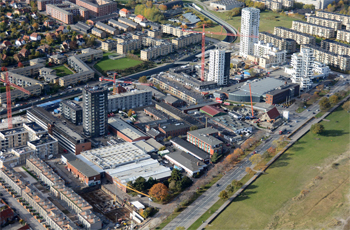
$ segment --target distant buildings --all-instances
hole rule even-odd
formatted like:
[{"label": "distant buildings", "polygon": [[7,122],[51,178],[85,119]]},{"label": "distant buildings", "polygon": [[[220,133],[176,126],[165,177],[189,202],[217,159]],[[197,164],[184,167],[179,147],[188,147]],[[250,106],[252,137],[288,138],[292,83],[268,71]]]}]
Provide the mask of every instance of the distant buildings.
[{"label": "distant buildings", "polygon": [[117,10],[117,3],[113,1],[109,0],[98,0],[97,2],[86,0],[77,0],[75,1],[76,5],[86,8],[91,16],[96,17],[98,17],[110,14]]},{"label": "distant buildings", "polygon": [[212,81],[216,82],[218,86],[226,85],[228,84],[228,80],[230,75],[230,65],[231,53],[224,50],[210,50],[209,67],[209,71],[207,79],[208,81]]},{"label": "distant buildings", "polygon": [[[323,11],[316,11],[316,16],[319,17],[329,19],[340,21],[342,24],[343,25],[348,26],[346,25],[350,24],[350,16],[348,15],[331,12]],[[320,9],[323,9],[329,5],[327,5],[325,5],[325,6]],[[328,3],[330,4],[332,2]]]},{"label": "distant buildings", "polygon": [[260,10],[256,8],[248,7],[249,8],[244,8],[242,9],[241,26],[241,32],[240,51],[240,55],[244,57],[246,57],[249,55],[253,55],[254,51],[254,44],[258,42],[258,38],[260,21]]},{"label": "distant buildings", "polygon": [[241,2],[236,0],[218,0],[220,1],[212,2],[210,3],[210,7],[215,8],[213,9],[224,10],[230,10],[237,7],[242,7],[245,5]]},{"label": "distant buildings", "polygon": [[280,50],[286,50],[287,53],[294,53],[296,50],[296,41],[292,39],[279,37],[279,36],[266,32],[260,32],[259,35],[259,41],[264,41],[265,43],[269,43],[273,44],[273,46]]},{"label": "distant buildings", "polygon": [[258,43],[254,44],[254,56],[259,58],[259,65],[265,68],[275,65],[279,65],[284,63],[286,62],[286,58],[287,52],[284,50],[279,50],[276,48],[270,43],[265,44],[263,41],[259,41]]},{"label": "distant buildings", "polygon": [[127,110],[150,105],[152,104],[152,92],[148,90],[134,90],[132,91],[119,93],[112,95],[108,95],[108,113],[113,112],[115,112],[121,110]]},{"label": "distant buildings", "polygon": [[275,27],[274,30],[274,35],[276,35],[283,38],[286,38],[295,40],[297,44],[301,45],[304,44],[310,44],[315,45],[316,43],[316,39],[315,37],[308,34],[302,33],[292,29],[290,29],[283,27]]},{"label": "distant buildings", "polygon": [[324,18],[320,17],[312,16],[308,16],[307,18],[307,22],[310,23],[326,27],[332,28],[336,31],[341,30],[342,26],[342,23],[339,21],[331,19]]},{"label": "distant buildings", "polygon": [[312,35],[327,38],[331,38],[335,37],[335,32],[334,28],[328,27],[323,26],[310,23],[302,21],[300,21],[296,20],[298,21],[293,21],[292,25],[292,29],[302,33],[306,33]]}]

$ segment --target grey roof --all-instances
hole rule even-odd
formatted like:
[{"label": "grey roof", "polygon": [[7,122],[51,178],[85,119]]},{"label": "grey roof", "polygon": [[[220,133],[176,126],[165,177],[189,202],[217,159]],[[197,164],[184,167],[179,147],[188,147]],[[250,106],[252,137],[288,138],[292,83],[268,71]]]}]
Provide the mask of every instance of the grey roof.
[{"label": "grey roof", "polygon": [[99,29],[94,27],[94,28],[91,30],[96,32],[100,34],[101,34],[105,31],[103,31]]},{"label": "grey roof", "polygon": [[165,102],[173,104],[174,103],[179,102],[183,102],[183,100],[177,98],[170,95],[167,95],[164,99]]},{"label": "grey roof", "polygon": [[172,160],[177,162],[190,170],[194,172],[200,171],[202,169],[207,166],[207,165],[193,156],[187,153],[183,152],[177,152],[179,151],[171,153],[170,153],[165,156],[165,158],[171,158]]},{"label": "grey roof", "polygon": [[70,154],[66,154],[64,155],[63,155],[73,167],[74,167],[80,172],[87,177],[90,177],[99,175],[100,173],[95,170],[92,168],[87,164],[75,156],[76,155]]},{"label": "grey roof", "polygon": [[187,124],[179,121],[175,123],[173,123],[161,124],[160,129],[161,127],[164,131],[168,132],[176,130],[190,128],[190,125]]},{"label": "grey roof", "polygon": [[161,133],[159,131],[153,128],[150,129],[150,130],[146,132],[146,134],[152,137],[155,137],[159,135]]},{"label": "grey roof", "polygon": [[190,154],[195,156],[197,158],[201,160],[206,160],[210,158],[210,154],[209,154],[201,149],[182,139],[177,137],[170,139],[170,142],[174,143],[182,147],[184,151],[185,150],[186,150],[191,153]]},{"label": "grey roof", "polygon": [[124,18],[120,17],[118,20],[118,21],[131,26],[133,27],[137,27],[138,25],[138,24],[126,18]]},{"label": "grey roof", "polygon": [[211,145],[212,146],[219,145],[223,143],[222,141],[210,135],[211,134],[219,132],[218,130],[210,127],[206,128],[200,129],[197,130],[188,132],[190,134],[194,136],[200,140],[204,141],[206,143]]},{"label": "grey roof", "polygon": [[79,22],[75,24],[75,28],[76,27],[79,29],[84,30],[88,30],[92,28],[92,26],[88,25],[85,23],[79,21]]},{"label": "grey roof", "polygon": [[41,136],[40,139],[32,141],[30,141],[30,143],[36,146],[37,146],[48,143],[53,142],[57,142],[57,140],[53,138],[48,134],[45,134]]},{"label": "grey roof", "polygon": [[76,111],[81,110],[82,110],[82,107],[74,101],[70,100],[65,100],[61,101],[61,103],[66,105],[70,107],[71,108]]},{"label": "grey roof", "polygon": [[145,142],[150,145],[157,149],[158,150],[162,147],[164,146],[158,142],[153,138],[151,138],[145,141]]},{"label": "grey roof", "polygon": [[189,21],[193,24],[199,22],[200,20],[197,16],[191,13],[186,13],[181,16],[183,16]]},{"label": "grey roof", "polygon": [[45,130],[35,122],[28,122],[30,123],[26,123],[26,127],[27,126],[31,129],[36,132],[44,132]]},{"label": "grey roof", "polygon": [[[285,84],[285,82],[284,81],[273,78],[265,78],[254,82],[252,82],[250,83],[251,87],[251,91],[252,95],[257,96],[262,96],[271,91]],[[231,92],[235,95],[249,95],[250,91],[249,86],[249,84],[244,84],[235,92]]]},{"label": "grey roof", "polygon": [[169,119],[169,117],[164,113],[160,111],[153,107],[147,107],[143,109],[153,114],[162,120]]},{"label": "grey roof", "polygon": [[116,26],[123,28],[126,30],[131,26],[129,26],[123,23],[117,21],[113,19],[110,19],[108,22],[115,25]]},{"label": "grey roof", "polygon": [[100,26],[107,30],[113,31],[117,30],[115,28],[107,25],[101,22],[97,22],[96,25],[99,26]]},{"label": "grey roof", "polygon": [[243,5],[242,3],[236,0],[219,0],[221,1],[213,2],[213,3],[226,6],[229,6],[241,3]]}]

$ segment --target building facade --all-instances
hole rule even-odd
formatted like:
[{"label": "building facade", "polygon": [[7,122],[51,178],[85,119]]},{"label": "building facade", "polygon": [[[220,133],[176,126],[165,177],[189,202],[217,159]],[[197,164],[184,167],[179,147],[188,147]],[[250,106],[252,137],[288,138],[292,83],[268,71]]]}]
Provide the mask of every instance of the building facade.
[{"label": "building facade", "polygon": [[258,42],[258,38],[260,21],[260,10],[256,8],[249,7],[247,8],[242,9],[241,26],[241,32],[240,51],[240,55],[244,57],[246,57],[249,55],[253,55],[254,49],[254,44]]},{"label": "building facade", "polygon": [[340,21],[342,24],[343,25],[348,26],[346,25],[350,24],[350,16],[348,15],[331,12],[323,11],[316,11],[316,16],[319,17],[329,19]]},{"label": "building facade", "polygon": [[209,65],[209,73],[207,79],[208,81],[212,81],[216,82],[219,86],[228,84],[228,82],[230,71],[230,61],[231,53],[227,52],[224,50],[211,50],[210,52]]},{"label": "building facade", "polygon": [[302,33],[304,33],[316,36],[327,38],[331,38],[335,37],[335,30],[332,28],[319,25],[313,24],[307,22],[301,21],[293,21],[292,25],[292,29]]},{"label": "building facade", "polygon": [[293,69],[292,77],[291,78],[293,83],[297,83],[300,84],[300,89],[310,88],[312,85],[311,79],[313,75],[313,69],[315,58],[313,51],[311,49],[303,48],[300,51],[300,53],[296,53],[292,55],[291,62]]},{"label": "building facade", "polygon": [[274,35],[276,35],[280,37],[291,39],[295,40],[297,44],[301,45],[304,44],[310,44],[314,45],[316,44],[316,40],[313,36],[290,29],[283,27],[275,27],[274,30]]},{"label": "building facade", "polygon": [[339,30],[338,29],[337,34],[336,40],[343,41],[349,43],[350,43],[350,30]]},{"label": "building facade", "polygon": [[339,21],[331,19],[324,18],[313,16],[308,16],[307,18],[307,22],[310,23],[326,27],[332,28],[336,31],[341,29],[342,27],[342,23]]},{"label": "building facade", "polygon": [[64,100],[60,102],[60,108],[62,116],[76,125],[81,125],[83,122],[83,110],[81,106],[73,101],[69,100]]}]

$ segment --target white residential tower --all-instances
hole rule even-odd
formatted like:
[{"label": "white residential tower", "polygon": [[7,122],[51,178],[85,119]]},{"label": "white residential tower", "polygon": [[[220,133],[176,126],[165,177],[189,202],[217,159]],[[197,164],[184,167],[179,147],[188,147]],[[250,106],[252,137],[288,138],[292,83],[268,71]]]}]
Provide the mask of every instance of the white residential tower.
[{"label": "white residential tower", "polygon": [[301,89],[309,88],[313,85],[310,79],[313,77],[314,73],[314,66],[315,58],[312,50],[307,48],[301,48],[300,53],[294,53],[292,56],[291,60],[291,64],[293,69],[292,71],[292,75],[291,79],[293,83],[299,83]]},{"label": "white residential tower", "polygon": [[243,9],[242,10],[241,24],[240,51],[240,55],[244,57],[246,57],[249,55],[253,55],[254,53],[254,44],[258,42],[259,29],[260,19],[260,10],[256,8],[248,7]]},{"label": "white residential tower", "polygon": [[230,71],[230,53],[225,51],[226,50],[210,50],[209,67],[209,71],[207,79],[207,81],[213,81],[217,83],[219,85],[227,85],[229,77]]}]

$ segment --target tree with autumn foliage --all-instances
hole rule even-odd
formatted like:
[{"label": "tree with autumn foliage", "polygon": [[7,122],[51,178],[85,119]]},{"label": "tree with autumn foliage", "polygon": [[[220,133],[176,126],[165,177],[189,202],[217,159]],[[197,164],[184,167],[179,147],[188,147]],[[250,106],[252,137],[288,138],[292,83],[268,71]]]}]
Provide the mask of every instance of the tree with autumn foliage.
[{"label": "tree with autumn foliage", "polygon": [[18,67],[21,68],[25,66],[20,62],[18,62]]},{"label": "tree with autumn foliage", "polygon": [[2,72],[7,71],[7,68],[3,66],[2,68],[1,66],[1,71],[4,71]]},{"label": "tree with autumn foliage", "polygon": [[36,30],[38,30],[39,26],[38,23],[35,23],[31,26]]},{"label": "tree with autumn foliage", "polygon": [[159,5],[159,10],[164,11],[168,10],[167,9],[167,6],[163,4]]},{"label": "tree with autumn foliage", "polygon": [[238,148],[234,150],[234,154],[240,156],[244,154],[244,151],[242,149]]},{"label": "tree with autumn foliage", "polygon": [[149,195],[157,200],[158,200],[162,201],[166,199],[169,193],[169,189],[162,183],[158,183],[154,185],[153,185],[151,189],[149,191]]},{"label": "tree with autumn foliage", "polygon": [[275,148],[271,146],[268,150],[267,148],[267,152],[271,155],[275,154],[276,152],[276,148]]}]

